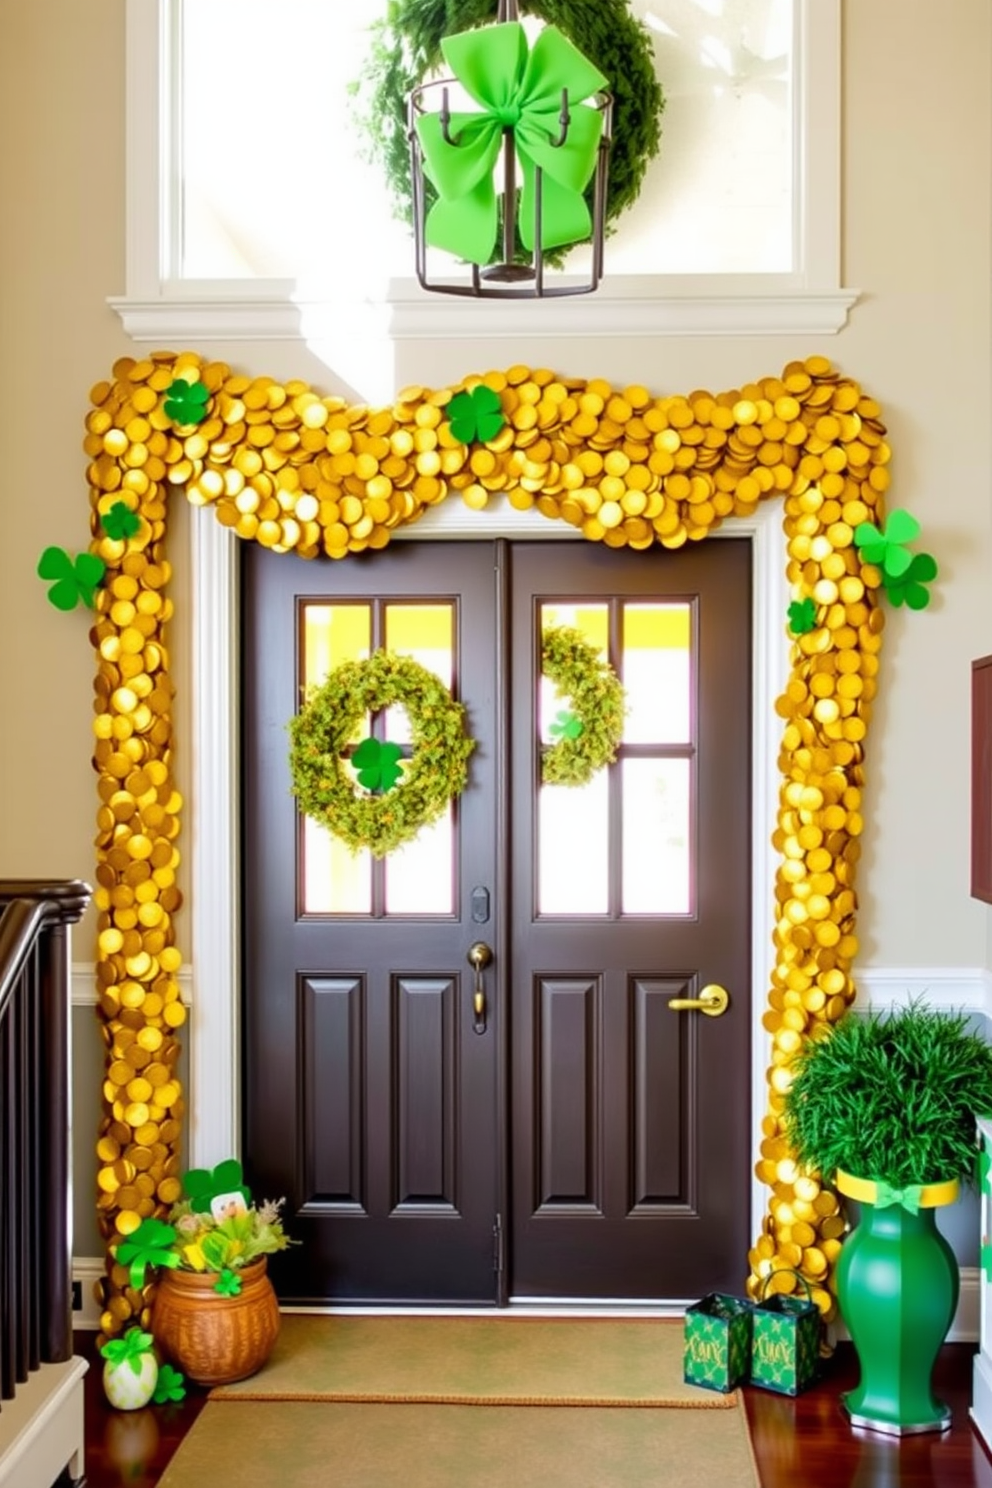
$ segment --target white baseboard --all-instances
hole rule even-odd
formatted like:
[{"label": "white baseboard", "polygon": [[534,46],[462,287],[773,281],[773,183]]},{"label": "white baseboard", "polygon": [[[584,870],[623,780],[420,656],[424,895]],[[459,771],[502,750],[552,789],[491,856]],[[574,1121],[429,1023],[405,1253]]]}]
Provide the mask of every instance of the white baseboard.
[{"label": "white baseboard", "polygon": [[903,1006],[915,999],[920,999],[933,1006],[949,1011],[959,1011],[992,1018],[992,971],[984,968],[866,967],[854,970],[854,979],[859,991],[856,1005],[882,1009]]},{"label": "white baseboard", "polygon": [[[507,1315],[559,1316],[573,1311],[576,1316],[600,1315],[617,1316],[682,1316],[687,1305],[684,1300],[671,1303],[653,1299],[645,1304],[620,1304],[607,1302],[571,1304],[559,1302],[536,1303],[532,1300],[507,1308]],[[978,1343],[979,1333],[981,1273],[979,1267],[961,1267],[959,1304],[946,1341]],[[73,1326],[81,1330],[98,1330],[100,1325],[100,1308],[93,1294],[94,1283],[105,1274],[102,1258],[78,1257],[73,1260],[73,1279],[80,1283],[82,1306],[73,1312]],[[331,1306],[325,1307],[290,1307],[284,1311],[320,1314],[391,1313],[396,1309],[382,1308],[348,1308]],[[424,1315],[451,1315],[453,1309],[423,1308],[408,1309]],[[836,1337],[843,1339],[849,1336],[842,1322],[835,1324]],[[476,1309],[465,1309],[465,1315],[471,1315]]]},{"label": "white baseboard", "polygon": [[948,1342],[957,1342],[978,1343],[980,1336],[980,1303],[981,1271],[979,1267],[960,1267],[960,1294],[957,1310],[948,1337]]},{"label": "white baseboard", "polygon": [[101,1307],[94,1293],[95,1284],[106,1275],[106,1265],[104,1257],[73,1257],[72,1274],[74,1286],[78,1286],[79,1298],[79,1306],[73,1308],[72,1320],[74,1329],[97,1331],[100,1327]]}]

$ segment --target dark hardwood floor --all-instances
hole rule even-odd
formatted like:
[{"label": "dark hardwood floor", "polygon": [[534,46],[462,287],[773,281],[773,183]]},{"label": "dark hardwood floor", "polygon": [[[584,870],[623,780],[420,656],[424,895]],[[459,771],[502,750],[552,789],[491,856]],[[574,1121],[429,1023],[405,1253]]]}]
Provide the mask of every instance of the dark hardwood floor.
[{"label": "dark hardwood floor", "polygon": [[[953,1408],[951,1430],[897,1440],[851,1429],[844,1416],[838,1396],[857,1382],[857,1365],[849,1345],[841,1345],[825,1366],[823,1380],[795,1400],[753,1388],[744,1393],[762,1488],[992,1488],[992,1460],[968,1415],[975,1344],[950,1344],[943,1348],[934,1375],[935,1392]],[[75,1350],[92,1363],[86,1378],[86,1488],[152,1488],[206,1401],[206,1392],[192,1387],[185,1402],[129,1413],[115,1411],[106,1404],[101,1385],[102,1361],[96,1352],[94,1333],[77,1333]],[[251,1464],[241,1463],[239,1472],[251,1480]],[[292,1488],[291,1476],[285,1477],[278,1488]],[[271,1488],[253,1480],[255,1488]]]}]

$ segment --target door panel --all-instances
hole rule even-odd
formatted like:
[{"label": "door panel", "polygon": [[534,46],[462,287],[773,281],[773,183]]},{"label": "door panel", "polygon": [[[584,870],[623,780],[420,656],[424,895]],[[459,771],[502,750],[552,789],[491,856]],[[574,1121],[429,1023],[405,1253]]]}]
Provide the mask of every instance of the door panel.
[{"label": "door panel", "polygon": [[[588,544],[403,544],[346,564],[317,564],[245,547],[245,1105],[246,1167],[257,1192],[289,1194],[289,1230],[304,1241],[273,1268],[283,1300],[491,1302],[519,1298],[685,1297],[737,1282],[748,1242],[749,1144],[750,548],[727,539],[677,554],[618,552]],[[289,790],[286,728],[305,680],[318,681],[336,661],[388,642],[451,678],[477,742],[466,787],[436,845],[404,875],[400,858],[357,864],[296,812]],[[564,703],[540,672],[540,636],[545,624],[576,624],[618,669],[631,704],[618,760],[582,789],[540,786],[540,752]],[[484,974],[490,1019],[482,1037],[474,1032],[468,946],[482,938],[497,954]],[[707,982],[723,983],[733,999],[723,1018],[671,1010],[672,999],[694,997]],[[438,641],[446,605],[453,618],[450,658]],[[388,720],[390,739],[403,737],[400,717]]]},{"label": "door panel", "polygon": [[[512,563],[513,815],[511,1046],[512,1098],[511,1293],[519,1297],[688,1297],[709,1286],[735,1284],[748,1243],[750,928],[750,553],[748,543],[723,540],[676,555],[617,553],[587,544],[551,565],[540,546],[516,545]],[[662,602],[687,622],[686,643],[674,665],[656,668],[659,692],[670,688],[671,698],[644,696],[631,712],[617,763],[608,770],[606,829],[593,814],[586,856],[602,902],[591,911],[580,888],[572,909],[542,883],[543,830],[556,816],[541,800],[554,791],[566,811],[569,788],[540,786],[540,638],[542,622],[584,619],[591,635],[607,635],[610,658],[622,678],[644,672],[634,638],[639,610]],[[724,1017],[671,1011],[672,998],[694,997],[711,981],[725,985],[733,999]],[[630,829],[642,816],[656,822],[666,814],[673,824],[674,856],[655,853],[652,837]],[[670,906],[665,913],[640,911],[653,900]],[[668,790],[673,766],[684,786]]]},{"label": "door panel", "polygon": [[[491,894],[494,877],[495,752],[492,735],[495,618],[492,545],[462,545],[454,569],[443,547],[400,544],[372,561],[324,565],[245,548],[245,948],[246,1046],[244,1127],[248,1176],[257,1193],[288,1195],[288,1229],[304,1244],[275,1259],[274,1273],[283,1300],[495,1302],[494,1234],[500,1149],[496,1124],[497,1011],[483,1037],[474,1032],[468,946],[481,935],[496,939],[498,905],[481,926],[472,916],[480,888]],[[322,828],[299,817],[289,792],[287,720],[297,711],[303,681],[320,682],[331,664],[404,636],[421,639],[435,670],[448,666],[454,692],[468,707],[468,730],[478,743],[470,762],[472,785],[453,809],[453,846],[412,873],[397,871],[403,855],[357,864]],[[451,657],[437,659],[437,615],[450,609]],[[389,737],[399,743],[405,734],[403,710],[390,710]]]}]

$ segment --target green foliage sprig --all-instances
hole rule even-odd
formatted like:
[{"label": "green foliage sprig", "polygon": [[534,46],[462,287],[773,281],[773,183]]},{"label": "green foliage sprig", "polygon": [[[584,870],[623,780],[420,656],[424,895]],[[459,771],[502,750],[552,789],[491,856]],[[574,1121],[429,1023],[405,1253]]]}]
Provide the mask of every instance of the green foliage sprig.
[{"label": "green foliage sprig", "polygon": [[970,1031],[966,1014],[936,1010],[918,1001],[888,1014],[846,1012],[830,1033],[808,1041],[795,1059],[795,1077],[784,1101],[784,1131],[799,1161],[831,1182],[838,1168],[854,1176],[885,1182],[897,1188],[958,1178],[962,1183],[974,1182],[976,1166],[976,1115],[992,1113],[992,1048],[980,1035]]},{"label": "green foliage sprig", "polygon": [[[358,109],[358,125],[366,141],[369,159],[382,167],[397,218],[412,224],[412,189],[407,124],[407,98],[411,91],[442,65],[441,42],[444,37],[496,22],[497,0],[390,0],[386,16],[373,25],[370,52],[361,76],[353,87]],[[629,0],[598,0],[577,6],[573,0],[521,0],[519,11],[554,25],[609,81],[614,104],[606,210],[607,227],[637,199],[648,164],[659,152],[665,98],[655,72],[650,30],[630,9]],[[436,191],[426,180],[425,212],[434,203]],[[545,253],[545,259],[554,265],[563,259],[564,253]],[[586,194],[591,204],[592,186]]]},{"label": "green foliage sprig", "polygon": [[586,784],[600,768],[614,760],[622,735],[626,705],[624,690],[612,667],[576,628],[560,626],[547,629],[542,638],[542,673],[555,684],[560,699],[569,701],[568,721],[552,727],[552,732],[561,734],[552,745],[546,747],[542,756],[542,779],[544,784],[578,786]]},{"label": "green foliage sprig", "polygon": [[[326,681],[309,696],[301,712],[289,722],[292,790],[304,812],[327,827],[354,852],[366,847],[379,858],[415,837],[423,827],[438,819],[467,783],[467,761],[475,745],[465,732],[465,711],[437,676],[411,659],[380,649],[365,661],[347,662],[333,669]],[[399,785],[380,796],[356,791],[356,781],[345,754],[368,715],[394,704],[404,707],[410,720],[413,756],[405,761]]]}]

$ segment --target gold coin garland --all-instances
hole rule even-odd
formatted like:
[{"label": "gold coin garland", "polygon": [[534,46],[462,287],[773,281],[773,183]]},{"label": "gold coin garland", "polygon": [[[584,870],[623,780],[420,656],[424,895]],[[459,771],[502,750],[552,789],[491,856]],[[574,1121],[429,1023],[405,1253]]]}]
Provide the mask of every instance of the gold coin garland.
[{"label": "gold coin garland", "polygon": [[[639,550],[703,540],[728,516],[750,516],[762,499],[783,498],[788,577],[794,602],[813,600],[813,625],[791,639],[789,681],[776,707],[783,720],[777,850],[775,961],[764,1024],[773,1044],[758,1175],[770,1188],[769,1212],[750,1256],[749,1290],[792,1290],[799,1270],[825,1315],[833,1313],[832,1275],[846,1222],[837,1195],[793,1160],[782,1132],[780,1109],[802,1039],[829,1030],[852,1001],[865,739],[876,689],[884,616],[878,605],[882,573],[858,552],[854,530],[882,520],[890,454],[878,404],[820,355],[789,363],[781,373],[731,391],[654,397],[644,388],[568,378],[520,365],[465,380],[460,389],[406,388],[391,407],[374,410],[316,394],[304,381],[245,376],[193,353],[122,359],[92,391],[86,433],[93,552],[106,564],[105,584],[96,593],[95,767],[98,775],[97,851],[98,987],[106,1061],[99,1140],[98,1211],[109,1254],[100,1327],[105,1338],[148,1319],[149,1289],[137,1289],[114,1255],[116,1245],[150,1215],[164,1216],[180,1192],[183,1097],[175,1070],[185,1013],[177,979],[182,957],[175,940],[177,841],[182,809],[173,766],[172,682],[165,633],[172,614],[166,541],[167,494],[175,488],[244,538],[281,552],[336,557],[386,547],[393,532],[455,492],[474,510],[502,492],[511,506],[569,522],[591,541]],[[467,447],[454,437],[444,411],[455,393],[484,385],[498,395],[507,422],[494,439]],[[204,389],[183,403],[204,416],[196,425],[177,425],[163,406],[175,381]],[[107,532],[102,519],[121,504],[138,518],[137,531]]]},{"label": "gold coin garland", "polygon": [[625,708],[624,690],[612,667],[585,638],[579,630],[566,626],[554,626],[545,631],[542,638],[542,673],[555,684],[559,697],[570,704],[570,709],[561,715],[561,722],[551,724],[551,732],[561,735],[542,751],[542,782],[547,785],[583,786],[602,768],[613,761],[622,736]]},{"label": "gold coin garland", "polygon": [[[465,711],[437,676],[412,659],[380,649],[366,660],[345,662],[335,668],[307,700],[301,711],[290,721],[292,789],[303,812],[326,827],[355,853],[365,847],[379,858],[396,849],[441,816],[467,783],[467,760],[475,745],[464,733]],[[356,792],[354,775],[344,755],[366,716],[394,704],[404,707],[410,720],[413,758],[402,763],[399,782],[379,795]],[[378,743],[367,739],[361,748]],[[372,777],[379,784],[380,769]]]}]

